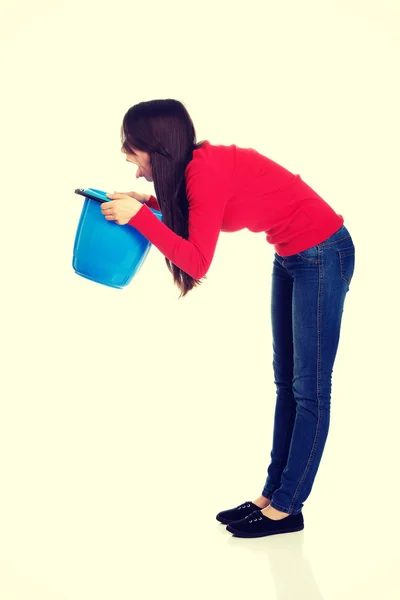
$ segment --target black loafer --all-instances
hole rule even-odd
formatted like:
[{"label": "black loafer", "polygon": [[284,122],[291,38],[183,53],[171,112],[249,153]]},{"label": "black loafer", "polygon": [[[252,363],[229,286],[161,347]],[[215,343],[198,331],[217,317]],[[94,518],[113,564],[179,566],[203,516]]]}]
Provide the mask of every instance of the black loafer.
[{"label": "black loafer", "polygon": [[247,516],[255,510],[260,510],[259,507],[252,502],[248,501],[234,508],[219,512],[215,518],[220,522],[226,524],[236,520],[240,520]]},{"label": "black loafer", "polygon": [[235,536],[240,537],[259,537],[283,533],[299,531],[304,529],[304,520],[301,512],[295,515],[290,515],[279,520],[273,520],[264,515],[258,507],[257,510],[255,510],[244,518],[236,521],[234,523],[227,525],[226,529]]}]

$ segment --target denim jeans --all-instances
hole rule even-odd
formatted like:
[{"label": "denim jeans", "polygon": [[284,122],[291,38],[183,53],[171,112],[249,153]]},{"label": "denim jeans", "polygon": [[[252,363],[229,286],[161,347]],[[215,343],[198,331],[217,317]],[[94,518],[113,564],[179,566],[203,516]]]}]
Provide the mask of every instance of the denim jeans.
[{"label": "denim jeans", "polygon": [[335,234],[319,244],[297,254],[283,257],[275,253],[273,262],[271,306],[274,381],[277,391],[271,459],[262,495],[270,500],[270,505],[278,510],[292,514],[298,514],[311,491],[322,456],[329,428],[332,378],[333,367],[338,347],[344,302],[353,276],[355,261],[355,248],[349,230],[343,225]]}]

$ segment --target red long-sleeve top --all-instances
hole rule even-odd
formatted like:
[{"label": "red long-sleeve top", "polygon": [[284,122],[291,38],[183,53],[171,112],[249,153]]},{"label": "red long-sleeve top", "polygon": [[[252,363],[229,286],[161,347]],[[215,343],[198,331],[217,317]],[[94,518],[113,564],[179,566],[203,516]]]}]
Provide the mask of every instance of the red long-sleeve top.
[{"label": "red long-sleeve top", "polygon": [[148,207],[160,210],[157,200],[152,196],[128,223],[139,231],[173,263],[195,279],[201,279],[207,272],[212,262],[220,232],[233,232],[246,228],[253,232],[265,232],[267,242],[273,245],[278,255],[285,256],[295,254],[320,243],[337,231],[344,224],[344,218],[340,215],[308,185],[303,180],[275,162],[251,148],[242,148],[235,146],[214,145],[206,140],[202,147],[195,150],[185,172],[187,194],[189,205],[187,241],[160,221]]}]

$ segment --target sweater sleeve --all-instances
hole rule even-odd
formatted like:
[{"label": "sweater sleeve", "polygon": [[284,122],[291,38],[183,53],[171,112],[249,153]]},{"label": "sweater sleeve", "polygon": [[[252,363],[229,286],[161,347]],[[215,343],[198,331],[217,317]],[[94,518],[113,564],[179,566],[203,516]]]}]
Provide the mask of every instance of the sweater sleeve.
[{"label": "sweater sleeve", "polygon": [[145,204],[151,208],[152,208],[160,212],[161,212],[157,199],[154,196],[150,195],[150,197],[148,201]]},{"label": "sweater sleeve", "polygon": [[130,221],[129,225],[135,227],[147,239],[159,249],[162,254],[178,267],[195,279],[201,279],[208,271],[215,253],[216,246],[221,229],[224,211],[227,201],[227,193],[217,174],[208,166],[204,165],[200,168],[198,167],[187,170],[187,178],[186,183],[189,206],[188,223],[188,236],[187,240],[174,232],[156,217],[145,203]]}]

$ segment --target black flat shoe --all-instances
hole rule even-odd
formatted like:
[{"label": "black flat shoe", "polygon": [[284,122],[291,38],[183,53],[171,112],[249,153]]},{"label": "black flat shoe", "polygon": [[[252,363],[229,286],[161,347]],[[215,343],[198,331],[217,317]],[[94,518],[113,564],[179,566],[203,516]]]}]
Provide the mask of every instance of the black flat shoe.
[{"label": "black flat shoe", "polygon": [[255,510],[244,518],[227,525],[226,529],[234,535],[240,537],[259,537],[283,533],[299,531],[304,529],[304,520],[301,512],[295,515],[290,515],[279,520],[273,520],[264,515],[258,507],[257,510]]},{"label": "black flat shoe", "polygon": [[260,510],[259,507],[252,502],[248,501],[234,508],[219,512],[216,517],[217,520],[224,524],[226,524],[236,520],[240,520],[247,516],[255,510]]}]

